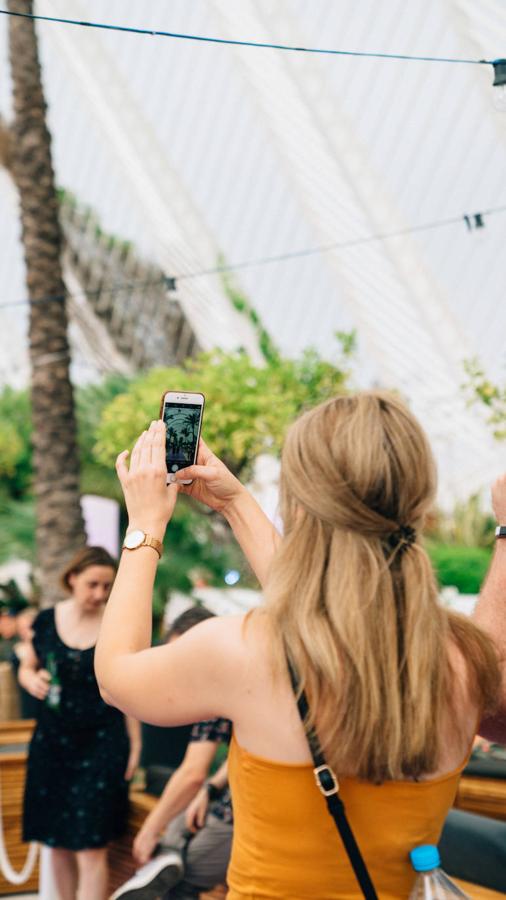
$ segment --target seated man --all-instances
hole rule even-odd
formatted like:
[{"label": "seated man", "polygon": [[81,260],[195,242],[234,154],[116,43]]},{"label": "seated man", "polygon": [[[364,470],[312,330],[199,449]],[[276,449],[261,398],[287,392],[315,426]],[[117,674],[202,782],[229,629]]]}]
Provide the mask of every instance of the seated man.
[{"label": "seated man", "polygon": [[[141,866],[134,876],[116,891],[110,900],[154,900],[164,895],[171,900],[189,900],[225,881],[232,840],[232,811],[227,783],[226,764],[205,782],[219,744],[229,744],[232,724],[225,719],[215,719],[193,725],[187,751],[181,764],[168,781],[158,802],[148,816],[134,841],[133,856]],[[189,611],[177,619],[168,635],[168,640],[176,639],[182,632],[180,620],[194,611]],[[190,829],[186,828],[184,810],[194,798],[197,805],[189,811]],[[212,801],[204,826],[192,837],[206,817],[202,810],[208,800]],[[160,852],[151,858],[160,845]]]},{"label": "seated man", "polygon": [[181,880],[166,894],[164,900],[195,900],[202,891],[209,890],[225,881],[231,850],[233,831],[232,810],[227,782],[227,762],[225,761],[217,772],[206,783],[184,813],[173,820],[162,839],[163,847],[183,846],[182,856],[184,873]]}]

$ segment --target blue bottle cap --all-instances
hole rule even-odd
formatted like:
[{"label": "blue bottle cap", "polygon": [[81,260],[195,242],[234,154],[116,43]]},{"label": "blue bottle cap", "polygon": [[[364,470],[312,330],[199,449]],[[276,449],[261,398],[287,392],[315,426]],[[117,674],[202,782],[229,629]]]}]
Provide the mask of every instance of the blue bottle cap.
[{"label": "blue bottle cap", "polygon": [[428,871],[439,867],[441,862],[439,852],[437,847],[433,845],[421,845],[421,846],[414,848],[410,853],[411,862],[415,871],[420,872]]}]

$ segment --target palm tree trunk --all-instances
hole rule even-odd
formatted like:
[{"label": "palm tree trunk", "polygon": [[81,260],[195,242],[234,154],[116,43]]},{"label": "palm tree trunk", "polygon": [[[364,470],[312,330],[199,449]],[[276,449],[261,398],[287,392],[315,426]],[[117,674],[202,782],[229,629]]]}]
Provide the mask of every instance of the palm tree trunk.
[{"label": "palm tree trunk", "polygon": [[[34,20],[11,17],[9,21],[9,51],[13,86],[14,116],[12,127],[12,170],[19,193],[27,285],[30,301],[29,343],[30,347],[34,464],[34,490],[37,510],[36,535],[38,578],[44,605],[49,605],[59,599],[58,574],[75,551],[86,542],[79,493],[79,465],[73,392],[69,371],[70,361],[64,287],[60,260],[62,240],[51,156],[51,141],[45,118],[46,106],[43,93]],[[9,0],[8,7],[12,12],[33,13],[33,0]]]}]

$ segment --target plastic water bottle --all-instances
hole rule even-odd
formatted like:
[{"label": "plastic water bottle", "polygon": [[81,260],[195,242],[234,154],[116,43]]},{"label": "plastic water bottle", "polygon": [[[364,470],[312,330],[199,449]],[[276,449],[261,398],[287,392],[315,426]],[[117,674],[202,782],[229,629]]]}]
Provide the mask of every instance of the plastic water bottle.
[{"label": "plastic water bottle", "polygon": [[413,867],[418,875],[408,900],[446,900],[446,898],[465,898],[471,900],[444,872],[440,867],[441,860],[438,848],[432,845],[422,845],[411,851],[410,856]]}]

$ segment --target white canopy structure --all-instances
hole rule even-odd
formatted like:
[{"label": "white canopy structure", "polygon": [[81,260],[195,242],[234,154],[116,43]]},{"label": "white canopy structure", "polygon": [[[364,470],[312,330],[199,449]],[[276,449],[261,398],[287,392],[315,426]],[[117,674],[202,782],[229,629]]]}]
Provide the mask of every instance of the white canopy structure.
[{"label": "white canopy structure", "polygon": [[[298,257],[238,268],[233,275],[284,354],[297,355],[311,345],[331,360],[337,352],[335,331],[356,328],[359,346],[354,371],[356,384],[397,388],[407,397],[429,433],[438,457],[443,504],[481,489],[504,467],[505,452],[493,439],[479,412],[465,405],[463,360],[478,356],[491,376],[504,378],[506,311],[502,291],[506,270],[502,243],[506,236],[506,213],[485,214],[506,204],[506,116],[493,109],[490,66],[322,55],[202,43],[40,22],[38,27],[58,183],[95,211],[106,231],[133,242],[141,255],[178,279],[177,297],[201,347],[246,348],[255,357],[259,354],[251,325],[232,308],[217,274],[195,274],[215,267],[221,255],[228,265],[301,251]],[[148,4],[125,0],[37,0],[38,14],[215,37],[338,49],[480,59],[506,56],[506,8],[502,0],[378,0],[191,0],[153,0]],[[0,172],[0,306],[26,297],[15,193],[6,174]],[[22,381],[27,373],[26,305],[0,307],[0,346],[3,381]],[[0,17],[0,111],[8,118],[10,106],[6,18]],[[90,378],[99,364],[77,329],[76,378]],[[468,228],[463,217],[481,213],[484,227]],[[405,234],[353,245],[354,240],[400,232]],[[346,242],[348,247],[311,253],[305,251]]]}]

